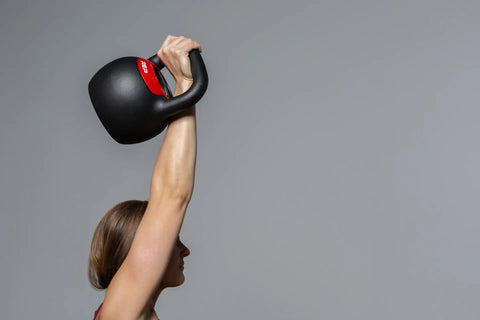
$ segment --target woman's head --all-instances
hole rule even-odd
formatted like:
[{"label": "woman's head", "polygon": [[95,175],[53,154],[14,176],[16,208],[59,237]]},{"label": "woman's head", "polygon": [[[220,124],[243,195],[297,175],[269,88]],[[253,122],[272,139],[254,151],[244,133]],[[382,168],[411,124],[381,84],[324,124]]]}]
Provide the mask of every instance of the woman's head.
[{"label": "woman's head", "polygon": [[[93,236],[90,251],[88,273],[90,282],[96,289],[106,289],[109,285],[113,277],[125,259],[130,248],[137,229],[148,205],[148,201],[129,200],[116,205],[108,211],[98,224]],[[172,251],[168,266],[162,279],[161,287],[174,287],[182,284],[185,279],[183,273],[183,258],[189,255],[190,250],[178,239]]]}]

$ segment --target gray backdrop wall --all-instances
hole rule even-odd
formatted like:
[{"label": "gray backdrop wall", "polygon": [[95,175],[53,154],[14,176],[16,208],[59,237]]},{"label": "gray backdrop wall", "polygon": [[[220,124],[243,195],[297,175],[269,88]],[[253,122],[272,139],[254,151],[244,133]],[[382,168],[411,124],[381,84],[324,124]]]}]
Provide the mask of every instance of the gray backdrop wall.
[{"label": "gray backdrop wall", "polygon": [[86,266],[91,235],[100,218],[112,205],[126,199],[148,199],[150,173],[163,136],[135,146],[119,146],[106,134],[91,106],[87,91],[88,80],[99,67],[116,57],[133,55],[148,57],[154,54],[168,34],[188,36],[200,42],[210,77],[209,91],[197,106],[199,151],[195,191],[181,235],[193,253],[186,260],[186,284],[164,292],[157,307],[161,319],[480,319],[480,288],[479,143],[480,5],[478,1],[263,1],[245,0],[105,1],[3,0],[0,6],[1,61],[0,98],[0,206],[1,290],[0,303],[1,319],[91,319],[104,294],[93,290],[87,282]]}]

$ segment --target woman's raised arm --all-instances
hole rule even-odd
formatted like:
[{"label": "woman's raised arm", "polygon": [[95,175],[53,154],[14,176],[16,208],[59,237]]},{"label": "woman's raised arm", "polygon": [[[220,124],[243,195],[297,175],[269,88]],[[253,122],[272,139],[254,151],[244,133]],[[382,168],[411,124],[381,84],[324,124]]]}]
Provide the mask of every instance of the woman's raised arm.
[{"label": "woman's raised arm", "polygon": [[[165,137],[153,170],[148,207],[139,225],[130,250],[125,260],[113,278],[107,290],[102,308],[97,319],[103,320],[114,319],[144,319],[148,317],[162,284],[162,278],[167,268],[172,251],[179,234],[187,207],[193,193],[197,149],[196,132],[195,105],[172,117],[166,133]],[[199,44],[188,38],[168,36],[158,52],[159,57],[175,78],[176,82],[175,96],[185,92],[192,85],[192,78],[188,53],[193,49],[201,49]]]}]

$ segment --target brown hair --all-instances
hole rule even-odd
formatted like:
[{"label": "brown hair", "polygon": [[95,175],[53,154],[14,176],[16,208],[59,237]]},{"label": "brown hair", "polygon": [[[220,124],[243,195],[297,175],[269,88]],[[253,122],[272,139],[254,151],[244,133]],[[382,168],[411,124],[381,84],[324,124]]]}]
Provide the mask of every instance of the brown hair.
[{"label": "brown hair", "polygon": [[115,274],[120,267],[127,255],[133,240],[135,233],[147,207],[148,201],[130,200],[119,203],[109,210],[100,221],[93,235],[90,250],[88,265],[88,274],[89,280],[93,287],[100,289],[106,289]]}]

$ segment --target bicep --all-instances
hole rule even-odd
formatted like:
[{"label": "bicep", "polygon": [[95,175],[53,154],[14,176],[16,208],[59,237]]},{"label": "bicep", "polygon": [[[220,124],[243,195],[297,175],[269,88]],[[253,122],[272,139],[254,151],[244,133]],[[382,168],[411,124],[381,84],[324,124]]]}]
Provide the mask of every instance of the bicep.
[{"label": "bicep", "polygon": [[162,201],[151,201],[139,225],[130,250],[125,260],[115,275],[107,290],[103,307],[105,312],[111,312],[126,318],[136,318],[142,314],[157,290],[168,265],[172,251],[180,231],[187,205],[186,202],[169,199]]}]

